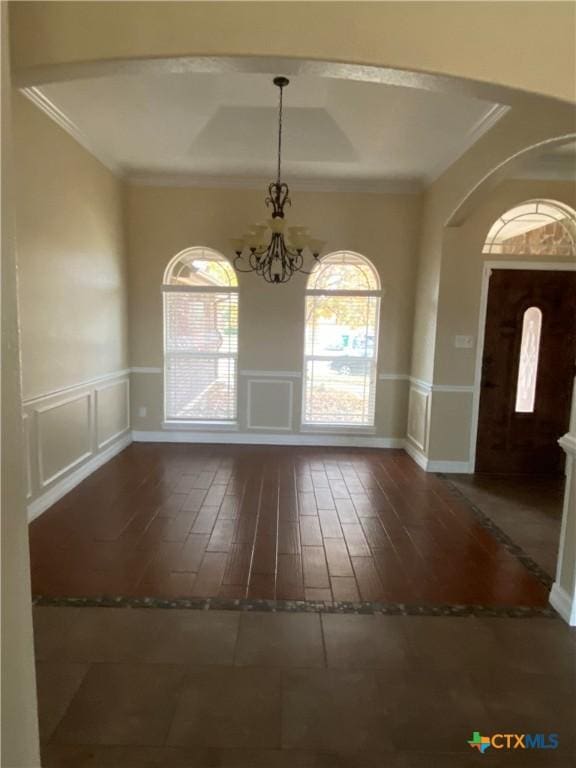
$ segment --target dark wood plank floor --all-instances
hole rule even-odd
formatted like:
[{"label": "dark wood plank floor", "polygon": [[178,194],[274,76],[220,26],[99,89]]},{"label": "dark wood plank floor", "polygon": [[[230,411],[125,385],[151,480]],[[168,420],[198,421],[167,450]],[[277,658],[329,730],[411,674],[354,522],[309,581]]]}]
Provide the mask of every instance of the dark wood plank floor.
[{"label": "dark wood plank floor", "polygon": [[97,595],[252,598],[544,606],[548,590],[477,521],[465,501],[453,495],[442,480],[424,472],[402,451],[242,446],[133,444],[76,488],[33,523],[30,532],[33,593],[45,596],[93,596]]}]

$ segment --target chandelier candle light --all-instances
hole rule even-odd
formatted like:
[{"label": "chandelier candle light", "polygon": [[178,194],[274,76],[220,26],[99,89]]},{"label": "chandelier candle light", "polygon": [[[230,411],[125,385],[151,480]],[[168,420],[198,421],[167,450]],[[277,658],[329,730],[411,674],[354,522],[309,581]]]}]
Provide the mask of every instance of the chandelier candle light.
[{"label": "chandelier candle light", "polygon": [[317,262],[325,243],[309,236],[307,227],[299,226],[288,227],[288,244],[284,235],[285,228],[284,207],[291,204],[288,185],[281,180],[282,125],[283,103],[283,89],[290,83],[287,78],[280,76],[274,78],[273,82],[279,90],[278,145],[277,179],[269,185],[266,206],[272,209],[272,218],[265,224],[252,225],[244,237],[231,240],[232,246],[236,254],[234,265],[238,272],[254,272],[262,276],[268,283],[283,283],[288,281],[296,271],[310,275],[309,271],[303,269],[305,255],[311,254]]}]

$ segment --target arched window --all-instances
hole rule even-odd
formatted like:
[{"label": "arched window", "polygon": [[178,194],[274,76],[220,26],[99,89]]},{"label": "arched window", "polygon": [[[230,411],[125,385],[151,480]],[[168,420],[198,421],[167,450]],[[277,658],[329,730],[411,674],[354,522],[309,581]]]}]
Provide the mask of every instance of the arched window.
[{"label": "arched window", "polygon": [[237,277],[232,266],[220,253],[203,246],[184,250],[172,260],[165,271],[163,285],[164,309],[164,382],[165,420],[170,421],[232,421],[236,420],[237,398],[238,299]]},{"label": "arched window", "polygon": [[573,218],[573,212],[558,203],[551,201],[536,200],[527,202],[513,208],[499,218],[490,229],[483,248],[483,254],[558,256],[576,256],[576,233]]},{"label": "arched window", "polygon": [[381,291],[378,274],[368,259],[356,253],[341,251],[325,256],[309,277],[306,294],[303,408],[303,423],[307,425],[329,425],[372,426],[374,421],[377,368],[378,336]]}]

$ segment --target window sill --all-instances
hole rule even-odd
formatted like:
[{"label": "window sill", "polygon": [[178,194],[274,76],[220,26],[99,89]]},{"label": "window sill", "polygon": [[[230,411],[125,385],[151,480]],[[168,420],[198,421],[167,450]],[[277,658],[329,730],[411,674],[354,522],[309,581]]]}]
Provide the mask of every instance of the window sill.
[{"label": "window sill", "polygon": [[218,421],[178,421],[162,421],[162,428],[166,430],[204,431],[208,429],[210,431],[221,431],[225,432],[232,431],[238,431],[238,423],[235,421],[226,422]]},{"label": "window sill", "polygon": [[375,426],[343,424],[339,425],[315,424],[302,424],[300,428],[300,433],[327,434],[350,434],[371,435],[375,435],[377,430]]}]

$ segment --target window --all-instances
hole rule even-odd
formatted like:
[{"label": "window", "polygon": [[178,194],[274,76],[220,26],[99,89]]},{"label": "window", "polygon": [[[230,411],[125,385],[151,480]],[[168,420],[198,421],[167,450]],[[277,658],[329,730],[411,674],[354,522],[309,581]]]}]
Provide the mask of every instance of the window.
[{"label": "window", "polygon": [[521,342],[516,399],[515,411],[522,413],[533,413],[534,409],[539,357],[540,340],[542,324],[542,311],[536,307],[531,307],[524,312]]},{"label": "window", "polygon": [[165,272],[163,289],[164,305],[164,354],[165,420],[170,421],[232,421],[236,419],[238,324],[238,291],[236,275],[231,265],[221,254],[207,248],[191,248],[177,255]]},{"label": "window", "polygon": [[552,201],[528,201],[508,211],[497,220],[491,228],[486,239],[483,250],[483,254],[513,255],[570,256],[576,255],[576,233],[573,220],[573,213],[560,204]]},{"label": "window", "polygon": [[380,281],[374,268],[364,256],[350,252],[337,252],[324,257],[311,274],[306,291],[305,321],[304,393],[303,424],[328,425],[372,426],[374,421],[377,369],[378,333],[380,309]]}]

